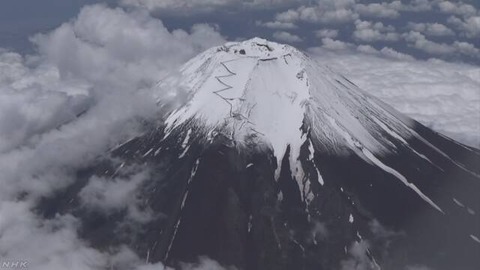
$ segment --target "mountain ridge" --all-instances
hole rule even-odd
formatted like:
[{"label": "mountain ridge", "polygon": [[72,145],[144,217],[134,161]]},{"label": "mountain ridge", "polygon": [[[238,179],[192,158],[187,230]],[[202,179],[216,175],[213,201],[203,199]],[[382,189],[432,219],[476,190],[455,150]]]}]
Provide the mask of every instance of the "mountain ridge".
[{"label": "mountain ridge", "polygon": [[[381,269],[398,270],[420,265],[434,269],[451,269],[474,270],[480,263],[478,256],[480,245],[476,240],[480,235],[480,201],[479,152],[440,135],[402,115],[360,89],[347,79],[314,61],[292,47],[256,38],[245,42],[231,43],[208,50],[185,64],[178,73],[161,81],[157,86],[158,93],[170,90],[186,92],[186,102],[173,110],[156,126],[110,151],[116,162],[106,160],[79,172],[77,183],[42,202],[38,211],[47,217],[60,213],[71,213],[81,220],[80,234],[97,249],[107,250],[125,243],[148,261],[177,266],[182,262],[191,262],[204,255],[240,269]],[[96,175],[113,179],[131,174],[130,166],[146,166],[150,174],[135,192],[143,208],[154,214],[149,219],[130,224],[128,213],[120,211],[109,213],[82,204],[81,194]]]}]

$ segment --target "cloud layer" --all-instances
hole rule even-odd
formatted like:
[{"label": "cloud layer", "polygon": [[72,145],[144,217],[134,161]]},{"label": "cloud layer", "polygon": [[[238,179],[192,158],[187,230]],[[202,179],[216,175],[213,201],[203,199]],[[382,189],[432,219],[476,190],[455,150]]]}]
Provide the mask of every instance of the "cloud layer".
[{"label": "cloud layer", "polygon": [[[226,0],[166,1],[136,0],[122,0],[122,4],[129,7],[140,7],[154,13],[165,14],[169,16],[194,16],[199,13],[209,14],[214,17],[225,12],[242,16],[243,12],[249,11],[245,25],[250,28],[248,18],[252,18],[253,32],[259,31],[267,33],[271,38],[306,48],[314,46],[323,38],[332,38],[331,36],[314,39],[319,30],[326,29],[337,31],[337,37],[340,42],[361,45],[369,45],[379,49],[387,43],[395,43],[396,50],[422,59],[437,58],[450,61],[459,60],[480,64],[480,7],[478,2],[466,0],[404,0],[386,1],[376,0],[372,1],[352,0],[319,0],[315,1],[299,0],[260,0],[248,1]],[[229,22],[228,18],[220,16],[218,23]]]},{"label": "cloud layer", "polygon": [[443,62],[439,60],[423,61],[414,60],[387,48],[377,52],[374,48],[334,45],[334,41],[330,41],[329,45],[344,50],[341,54],[315,47],[310,50],[321,62],[326,63],[349,78],[361,88],[389,104],[398,110],[431,128],[466,144],[480,148],[480,67],[464,64]]},{"label": "cloud layer", "polygon": [[[58,216],[50,220],[40,219],[32,210],[38,198],[50,194],[74,181],[74,172],[91,162],[119,142],[135,134],[140,130],[139,119],[150,119],[154,117],[157,109],[148,89],[164,76],[194,55],[210,47],[224,42],[222,36],[209,25],[194,25],[190,31],[179,30],[169,31],[160,21],[141,11],[125,11],[100,5],[84,7],[78,17],[47,34],[38,35],[32,38],[37,48],[38,55],[24,56],[0,49],[0,186],[0,256],[2,260],[26,260],[30,269],[108,269],[112,266],[118,269],[164,269],[161,265],[148,265],[140,261],[136,255],[125,247],[108,253],[98,251],[91,248],[77,237],[78,221],[71,215]],[[144,178],[145,171],[107,182],[94,179],[83,191],[82,195],[86,202],[106,211],[120,207],[128,207],[131,218],[141,219],[146,217],[136,209],[131,193]],[[100,192],[108,188],[113,188],[117,191],[104,198]],[[121,258],[130,258],[127,265]]]}]

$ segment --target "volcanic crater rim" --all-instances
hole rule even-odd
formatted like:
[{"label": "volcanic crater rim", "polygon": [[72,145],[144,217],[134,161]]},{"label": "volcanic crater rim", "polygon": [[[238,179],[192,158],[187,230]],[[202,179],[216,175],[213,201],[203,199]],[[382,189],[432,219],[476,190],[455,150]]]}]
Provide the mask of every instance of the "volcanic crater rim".
[{"label": "volcanic crater rim", "polygon": [[279,57],[291,54],[293,49],[287,45],[280,44],[256,37],[242,42],[229,42],[222,46],[217,50],[224,51],[231,54],[239,56],[251,57],[263,59],[270,59]]}]

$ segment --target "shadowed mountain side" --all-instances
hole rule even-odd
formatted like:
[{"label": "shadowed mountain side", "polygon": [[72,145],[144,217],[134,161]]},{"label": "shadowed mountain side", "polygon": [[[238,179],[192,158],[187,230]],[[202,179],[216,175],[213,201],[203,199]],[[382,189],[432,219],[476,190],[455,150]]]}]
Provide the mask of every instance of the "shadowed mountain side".
[{"label": "shadowed mountain side", "polygon": [[[44,199],[37,210],[48,218],[57,213],[71,213],[81,219],[80,234],[96,248],[108,250],[125,243],[150,262],[160,261],[175,265],[180,262],[192,262],[202,255],[206,255],[226,265],[234,265],[241,269],[340,269],[342,262],[360,259],[351,255],[352,244],[356,242],[368,244],[364,254],[371,264],[368,269],[376,269],[375,263],[384,269],[403,269],[409,265],[427,265],[435,269],[454,269],[474,270],[479,264],[480,245],[471,239],[470,235],[480,235],[479,202],[480,179],[462,169],[439,154],[429,153],[428,158],[441,167],[437,167],[414,154],[400,144],[396,144],[398,154],[382,158],[382,162],[394,168],[428,195],[446,214],[440,213],[392,175],[353,154],[341,157],[317,152],[312,163],[308,163],[308,147],[303,145],[300,157],[307,178],[314,180],[310,182],[313,198],[308,204],[303,200],[296,180],[292,178],[288,161],[289,147],[283,160],[279,179],[275,181],[276,160],[271,153],[252,151],[235,147],[227,138],[220,136],[209,146],[193,143],[185,156],[178,159],[183,150],[178,144],[183,136],[173,134],[165,140],[162,130],[157,130],[130,141],[111,152],[117,163],[136,164],[150,168],[151,174],[135,193],[143,208],[150,208],[155,215],[144,224],[129,220],[125,209],[108,212],[87,208],[81,201],[79,194],[93,174],[111,178],[119,173],[112,162],[106,161],[78,173],[80,181],[53,197]],[[443,138],[431,132],[425,139],[438,142],[443,151],[453,151],[465,158],[478,159],[477,154],[456,144],[447,144]],[[411,140],[417,152],[428,153],[430,148]],[[319,169],[324,185],[318,181],[315,166]],[[454,199],[464,204],[464,208],[455,203]]]}]

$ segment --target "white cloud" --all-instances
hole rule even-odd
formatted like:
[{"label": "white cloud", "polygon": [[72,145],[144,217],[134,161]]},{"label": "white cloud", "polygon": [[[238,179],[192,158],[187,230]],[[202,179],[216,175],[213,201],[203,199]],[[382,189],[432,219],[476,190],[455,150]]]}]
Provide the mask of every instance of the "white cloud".
[{"label": "white cloud", "polygon": [[408,5],[404,7],[404,10],[416,12],[421,12],[428,11],[432,10],[434,3],[434,1],[428,0],[412,0]]},{"label": "white cloud", "polygon": [[480,37],[480,16],[473,16],[465,20],[464,29],[466,36],[472,38],[476,37]]},{"label": "white cloud", "polygon": [[473,6],[469,4],[466,4],[460,1],[458,2],[442,0],[438,0],[436,4],[440,11],[444,13],[457,15],[465,17],[468,17],[473,16],[477,14],[477,9]]},{"label": "white cloud", "polygon": [[298,9],[299,15],[300,20],[313,23],[336,24],[346,23],[354,20],[358,18],[358,15],[350,9],[344,8],[335,9],[331,10],[326,10],[320,7],[302,7]]},{"label": "white cloud", "polygon": [[130,7],[144,8],[153,11],[173,11],[187,13],[192,13],[211,12],[219,9],[220,8],[263,8],[261,9],[270,8],[278,8],[293,3],[297,3],[299,0],[252,0],[248,1],[238,0],[169,0],[120,0],[122,5]]},{"label": "white cloud", "polygon": [[399,11],[403,8],[403,4],[399,0],[388,3],[386,2],[379,3],[361,4],[355,4],[355,10],[362,16],[368,17],[383,18],[396,18],[400,15]]},{"label": "white cloud", "polygon": [[395,32],[395,28],[392,26],[386,26],[382,24],[384,23],[378,22],[374,23],[367,21],[356,20],[355,23],[356,28],[353,34],[354,39],[365,42],[386,41],[396,41],[400,39],[400,35]]},{"label": "white cloud", "polygon": [[80,191],[79,196],[83,206],[92,211],[97,211],[109,214],[114,211],[127,210],[127,218],[131,219],[137,222],[142,223],[151,220],[151,214],[150,209],[141,210],[139,206],[140,203],[137,199],[137,190],[140,184],[144,182],[149,177],[148,168],[144,167],[136,168],[126,168],[122,165],[119,165],[121,175],[112,178],[93,176],[89,179],[88,184]]},{"label": "white cloud", "polygon": [[37,35],[33,40],[37,45],[41,54],[46,56],[47,60],[58,67],[63,76],[69,76],[73,74],[89,81],[124,88],[137,87],[142,84],[147,85],[161,77],[160,71],[168,70],[173,65],[178,64],[191,56],[196,52],[200,51],[222,42],[223,38],[211,27],[207,25],[197,25],[192,28],[191,34],[179,29],[170,33],[163,25],[161,21],[154,19],[144,12],[136,11],[126,13],[120,9],[109,9],[99,5],[85,8],[80,12],[77,20],[72,23],[66,23],[47,35]]},{"label": "white cloud", "polygon": [[341,270],[361,270],[378,269],[375,264],[373,260],[371,260],[367,254],[368,252],[369,245],[367,241],[359,241],[361,242],[354,241],[351,245],[348,250],[349,258],[340,262]]},{"label": "white cloud", "polygon": [[347,0],[340,1],[326,0],[316,2],[316,5],[306,6],[302,6],[282,12],[276,15],[276,21],[289,22],[303,21],[311,23],[330,24],[344,24],[356,20],[359,16],[352,8],[355,1]]},{"label": "white cloud", "polygon": [[405,236],[405,233],[401,232],[397,232],[382,225],[378,220],[374,219],[368,223],[370,231],[373,233],[373,238],[378,239],[384,240],[387,242],[386,243],[392,240],[392,238],[400,237]]},{"label": "white cloud", "polygon": [[76,220],[71,216],[61,216],[49,221],[39,221],[30,209],[31,206],[24,202],[2,202],[0,205],[0,230],[1,234],[0,241],[0,252],[2,255],[2,259],[10,259],[25,260],[28,264],[29,269],[47,270],[68,269],[76,270],[89,269],[100,269],[107,265],[107,259],[102,253],[89,247],[78,240],[76,233]]},{"label": "white cloud", "polygon": [[474,45],[467,42],[460,42],[456,41],[453,43],[453,47],[456,48],[457,51],[462,54],[473,57],[479,57],[480,53],[480,49],[476,48]]},{"label": "white cloud", "polygon": [[337,37],[339,32],[338,30],[330,29],[322,29],[314,32],[316,37],[321,38],[335,38]]},{"label": "white cloud", "polygon": [[261,26],[273,29],[278,29],[287,30],[296,29],[297,27],[294,23],[288,22],[275,21],[265,22],[257,21],[256,24],[257,26]]},{"label": "white cloud", "polygon": [[403,34],[403,36],[409,45],[417,49],[428,53],[434,55],[445,56],[458,54],[461,55],[466,55],[473,58],[480,58],[479,54],[480,50],[473,45],[467,42],[463,42],[455,41],[451,44],[441,43],[437,43],[433,41],[429,40],[422,34],[418,32],[414,31],[409,31],[411,32]]},{"label": "white cloud", "polygon": [[352,44],[338,40],[336,40],[329,38],[323,38],[322,41],[322,47],[326,49],[333,50],[345,50],[349,49],[353,47],[353,44]]},{"label": "white cloud", "polygon": [[422,34],[418,32],[414,31],[410,31],[409,33],[404,34],[405,40],[413,47],[422,51],[424,51],[430,54],[437,55],[448,55],[454,53],[455,49],[451,46],[447,44],[443,43],[437,43],[429,40]]},{"label": "white cloud", "polygon": [[[156,115],[158,108],[147,89],[180,64],[207,48],[225,41],[213,27],[206,25],[196,25],[188,32],[181,30],[168,31],[160,21],[143,12],[114,9],[99,5],[84,7],[77,17],[47,34],[37,35],[33,40],[38,49],[39,55],[25,56],[0,49],[0,173],[0,253],[2,258],[23,259],[29,262],[31,269],[108,269],[116,254],[109,254],[92,249],[76,235],[78,221],[70,215],[60,215],[46,221],[32,212],[36,200],[75,181],[75,171],[91,163],[98,155],[103,154],[112,146],[138,133],[140,128],[138,119],[153,119]],[[88,202],[100,205],[106,210],[127,207],[131,218],[141,220],[148,216],[134,207],[135,200],[130,193],[142,179],[138,174],[128,178],[124,177],[104,185],[94,181],[84,190],[83,195],[99,195]],[[113,187],[115,191],[101,194],[97,191]],[[138,267],[145,269],[155,266],[139,262]],[[20,193],[24,194],[22,201],[17,198]],[[155,267],[163,269],[158,263]]]},{"label": "white cloud", "polygon": [[327,224],[317,221],[316,220],[313,224],[313,226],[310,231],[311,236],[309,240],[314,243],[315,243],[318,241],[322,241],[326,240],[329,236],[329,234],[330,234],[326,225]]},{"label": "white cloud", "polygon": [[369,45],[360,45],[358,46],[357,47],[357,51],[368,54],[383,56],[389,58],[404,60],[414,60],[414,57],[411,56],[403,53],[401,53],[392,48],[388,47],[385,47],[379,50]]},{"label": "white cloud", "polygon": [[448,23],[452,25],[456,28],[461,31],[462,35],[469,38],[475,38],[480,37],[480,16],[474,16],[467,18],[464,20],[454,16],[452,16],[448,19]]},{"label": "white cloud", "polygon": [[318,48],[311,51],[319,60],[331,66],[346,76],[363,89],[389,104],[399,111],[435,130],[466,144],[480,148],[480,91],[480,67],[457,63],[449,63],[438,60],[423,61],[407,59],[394,59],[381,56],[342,52],[341,54],[327,51]]},{"label": "white cloud", "polygon": [[295,10],[291,9],[287,10],[287,11],[276,14],[275,19],[278,21],[282,22],[291,23],[296,21],[300,18],[299,14],[300,13]]},{"label": "white cloud", "polygon": [[[16,54],[3,52],[1,58],[6,60],[2,63],[1,88],[0,146],[5,153],[0,155],[0,169],[3,175],[2,184],[9,187],[1,190],[0,194],[16,188],[26,188],[30,191],[36,190],[41,193],[51,188],[58,177],[47,177],[48,182],[36,181],[27,185],[31,175],[54,174],[65,174],[61,166],[77,163],[81,164],[93,155],[102,151],[117,139],[125,135],[125,126],[135,117],[151,117],[156,107],[146,90],[140,90],[154,84],[171,69],[208,47],[224,41],[214,29],[205,25],[195,25],[190,33],[180,30],[169,32],[159,21],[142,12],[127,13],[119,9],[112,9],[97,5],[83,9],[76,20],[65,24],[48,34],[34,37],[41,55],[25,58]],[[53,169],[43,172],[51,164],[60,171]],[[87,112],[77,119],[77,115],[87,108]],[[132,123],[131,132],[136,130]],[[70,178],[65,176],[64,182]]]},{"label": "white cloud", "polygon": [[435,36],[439,37],[444,36],[452,36],[456,34],[451,30],[451,29],[444,25],[439,23],[408,23],[408,28],[414,31],[418,32],[423,33],[428,36]]},{"label": "white cloud", "polygon": [[274,33],[273,34],[273,38],[277,40],[282,42],[293,43],[304,41],[299,36],[292,34],[288,32],[283,31],[279,31]]}]

